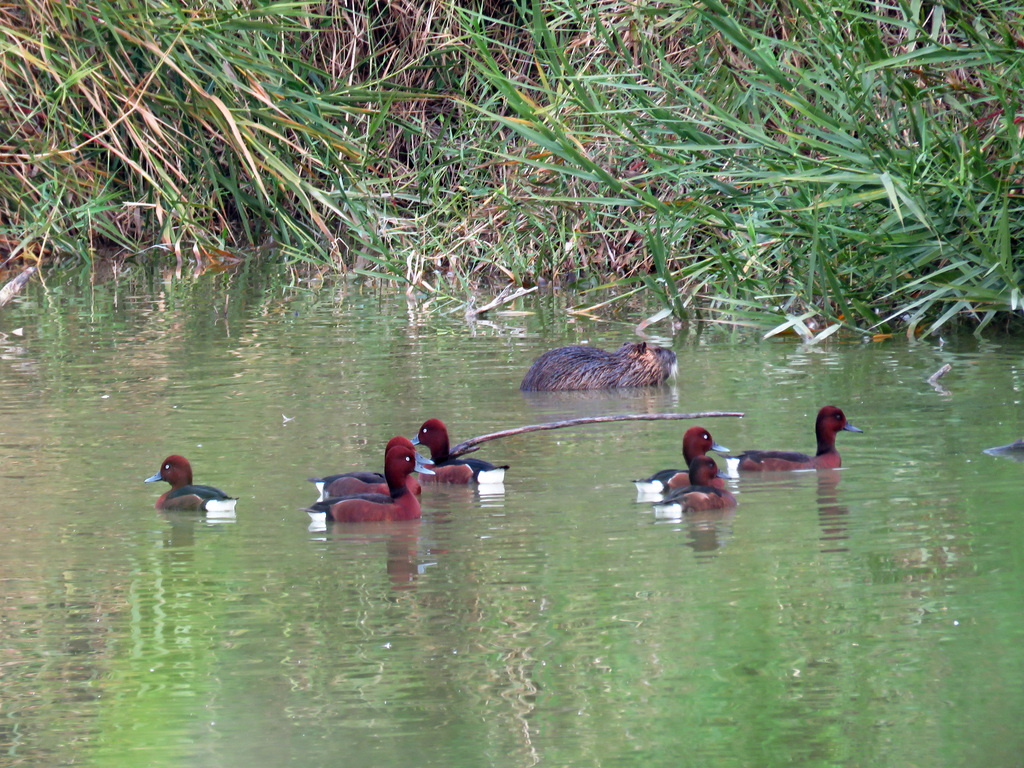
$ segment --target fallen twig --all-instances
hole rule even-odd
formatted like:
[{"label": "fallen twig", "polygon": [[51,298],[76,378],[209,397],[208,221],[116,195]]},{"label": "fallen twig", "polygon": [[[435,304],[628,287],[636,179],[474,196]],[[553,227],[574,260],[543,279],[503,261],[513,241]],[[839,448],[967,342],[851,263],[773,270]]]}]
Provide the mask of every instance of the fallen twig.
[{"label": "fallen twig", "polygon": [[647,414],[585,417],[513,428],[468,439],[454,446],[449,452],[449,457],[455,457],[477,450],[479,445],[485,442],[497,439],[537,431],[542,431],[588,424],[624,421],[644,421],[690,419],[722,417],[743,417],[745,412],[730,412],[708,411],[695,413]]},{"label": "fallen twig", "polygon": [[952,368],[950,364],[945,364],[928,378],[926,382],[933,386],[934,386],[939,379],[949,372]]},{"label": "fallen twig", "polygon": [[31,277],[37,271],[37,267],[31,266],[26,269],[19,275],[10,281],[0,289],[0,308],[5,305],[18,294]]},{"label": "fallen twig", "polygon": [[482,307],[478,308],[467,306],[465,313],[467,318],[479,316],[498,306],[508,303],[522,296],[537,290],[536,286],[529,288],[517,288],[514,292],[510,293],[511,285],[496,298]]}]

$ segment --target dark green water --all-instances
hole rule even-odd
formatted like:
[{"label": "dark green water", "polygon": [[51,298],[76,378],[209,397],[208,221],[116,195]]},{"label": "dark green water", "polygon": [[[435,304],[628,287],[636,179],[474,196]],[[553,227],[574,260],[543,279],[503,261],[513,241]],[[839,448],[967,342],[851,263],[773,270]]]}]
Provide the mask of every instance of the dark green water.
[{"label": "dark green water", "polygon": [[[759,343],[754,335],[661,338],[680,355],[680,375],[674,386],[642,394],[526,397],[517,390],[521,375],[541,350],[581,340],[617,347],[643,313],[567,322],[555,299],[534,300],[476,326],[416,304],[350,289],[289,292],[222,276],[191,283],[37,289],[0,312],[0,331],[10,334],[0,348],[3,529],[0,535],[0,764],[130,766],[760,766],[1016,766],[1024,752],[1024,567],[1023,464],[980,453],[1024,435],[1024,344],[1019,340],[803,345],[790,340]],[[497,429],[579,415],[739,408],[747,417],[701,422],[726,446],[813,449],[813,414],[825,403],[837,403],[864,433],[839,435],[845,469],[826,478],[808,473],[739,480],[734,515],[666,523],[637,501],[630,480],[678,463],[683,421],[615,424],[533,434],[486,444],[477,456],[511,465],[502,495],[457,488],[425,489],[421,522],[312,531],[301,507],[315,499],[308,475],[380,465],[383,443],[435,415],[448,423],[455,441]],[[142,483],[172,451],[191,458],[197,479],[240,496],[236,521],[217,523],[153,510],[160,488]],[[954,366],[938,392],[924,380],[945,362]]]}]

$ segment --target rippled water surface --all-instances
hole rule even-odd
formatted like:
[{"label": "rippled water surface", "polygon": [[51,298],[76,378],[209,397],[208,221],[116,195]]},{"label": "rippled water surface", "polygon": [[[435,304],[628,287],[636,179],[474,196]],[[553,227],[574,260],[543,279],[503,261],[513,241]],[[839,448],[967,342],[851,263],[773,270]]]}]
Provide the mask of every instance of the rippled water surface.
[{"label": "rippled water surface", "polygon": [[[681,374],[672,386],[640,393],[524,396],[517,383],[542,350],[581,340],[611,348],[630,338],[640,307],[571,319],[559,298],[532,298],[480,323],[353,287],[290,291],[222,275],[192,282],[38,288],[0,311],[0,430],[3,518],[0,542],[0,764],[136,766],[737,766],[1016,766],[1024,753],[1024,464],[980,452],[1024,436],[1024,343],[1013,339],[823,344],[819,347],[718,332],[655,338],[677,350]],[[380,465],[383,443],[436,415],[448,424],[454,441],[508,427],[583,415],[736,409],[748,415],[701,421],[726,446],[813,449],[813,414],[825,403],[839,404],[864,434],[841,433],[842,471],[740,479],[735,513],[661,522],[637,499],[630,480],[679,463],[683,421],[620,423],[538,433],[486,443],[476,456],[511,465],[502,494],[467,488],[424,489],[422,521],[309,530],[310,476]],[[189,457],[197,478],[240,497],[235,521],[217,522],[153,509],[160,488],[142,483],[170,452]],[[953,369],[933,388],[925,379],[947,362]]]}]

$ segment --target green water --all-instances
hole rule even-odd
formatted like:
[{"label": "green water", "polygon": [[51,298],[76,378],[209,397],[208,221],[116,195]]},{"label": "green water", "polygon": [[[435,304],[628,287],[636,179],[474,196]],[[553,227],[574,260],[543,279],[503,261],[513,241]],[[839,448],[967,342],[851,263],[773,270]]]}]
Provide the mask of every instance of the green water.
[{"label": "green water", "polygon": [[[640,307],[590,319],[566,320],[560,298],[540,297],[478,324],[353,287],[292,290],[225,275],[192,283],[126,283],[32,291],[0,312],[0,418],[2,521],[0,541],[0,764],[128,766],[760,766],[1016,766],[1024,749],[1024,526],[1021,464],[980,451],[1024,436],[1024,343],[1013,339],[801,345],[791,340],[758,343],[756,334],[661,337],[679,353],[680,375],[674,386],[641,394],[525,396],[517,390],[522,373],[543,349],[583,340],[617,347],[643,315]],[[522,424],[593,414],[740,409],[747,417],[700,422],[726,446],[813,449],[813,414],[825,403],[839,404],[864,434],[840,434],[843,471],[741,479],[735,514],[656,522],[649,504],[637,504],[630,480],[678,463],[683,421],[613,424],[532,434],[486,444],[476,456],[511,465],[503,493],[482,495],[472,488],[426,488],[421,522],[309,531],[310,475],[380,465],[383,443],[436,415],[448,423],[454,440]],[[172,451],[191,459],[197,480],[239,495],[237,520],[220,523],[153,509],[160,487],[142,483]],[[953,366],[938,392],[925,379],[945,362]]]}]

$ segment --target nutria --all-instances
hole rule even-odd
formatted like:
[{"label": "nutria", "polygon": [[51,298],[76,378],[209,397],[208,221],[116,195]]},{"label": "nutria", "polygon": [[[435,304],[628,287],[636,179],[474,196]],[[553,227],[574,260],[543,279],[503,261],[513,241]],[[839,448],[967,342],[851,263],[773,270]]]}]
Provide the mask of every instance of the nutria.
[{"label": "nutria", "polygon": [[547,351],[535,361],[521,383],[522,391],[560,391],[649,386],[658,385],[676,373],[676,356],[673,351],[644,342],[636,343],[626,342],[615,353],[587,346],[569,346]]}]

